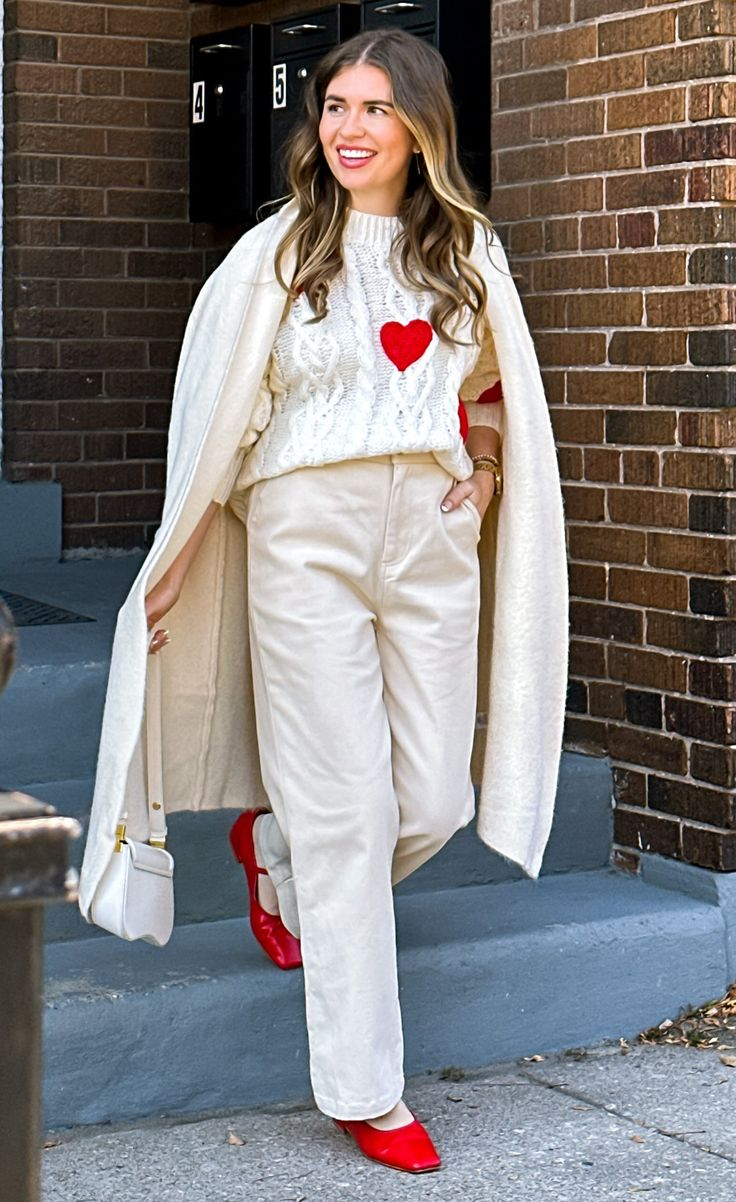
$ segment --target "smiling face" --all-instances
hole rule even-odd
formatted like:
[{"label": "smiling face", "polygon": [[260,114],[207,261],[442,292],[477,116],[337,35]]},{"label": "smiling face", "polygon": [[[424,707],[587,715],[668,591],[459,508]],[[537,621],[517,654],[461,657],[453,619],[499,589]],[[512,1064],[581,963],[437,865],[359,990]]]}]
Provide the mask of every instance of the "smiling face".
[{"label": "smiling face", "polygon": [[327,87],[319,129],[319,135],[326,161],[338,182],[349,191],[353,208],[359,211],[388,216],[396,214],[406,189],[412,154],[418,148],[413,136],[398,116],[393,106],[390,80],[382,69],[365,64],[357,64],[344,69],[332,78]]}]

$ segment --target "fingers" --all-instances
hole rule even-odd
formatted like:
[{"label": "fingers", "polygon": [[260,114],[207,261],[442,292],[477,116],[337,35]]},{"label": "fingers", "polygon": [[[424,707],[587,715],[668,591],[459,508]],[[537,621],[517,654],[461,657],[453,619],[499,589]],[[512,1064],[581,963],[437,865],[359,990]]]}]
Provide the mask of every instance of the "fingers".
[{"label": "fingers", "polygon": [[483,473],[480,480],[474,477],[456,484],[446,495],[440,505],[441,510],[446,513],[458,507],[466,500],[470,499],[483,518],[495,490],[495,482],[491,473]]},{"label": "fingers", "polygon": [[460,505],[462,501],[472,495],[473,489],[469,486],[467,482],[462,482],[451,489],[446,495],[441,503],[440,507],[443,512],[448,512]]},{"label": "fingers", "polygon": [[149,654],[154,654],[161,650],[166,645],[171,642],[169,631],[165,629],[160,629],[155,632],[150,641],[149,646]]}]

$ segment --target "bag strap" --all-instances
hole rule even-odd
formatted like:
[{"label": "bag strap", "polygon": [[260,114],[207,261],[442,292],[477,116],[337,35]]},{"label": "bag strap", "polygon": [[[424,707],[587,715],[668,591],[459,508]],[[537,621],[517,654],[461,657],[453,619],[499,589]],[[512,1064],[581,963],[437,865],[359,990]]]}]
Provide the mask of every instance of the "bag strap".
[{"label": "bag strap", "polygon": [[147,776],[147,799],[149,818],[149,842],[152,846],[165,847],[167,832],[166,818],[163,797],[162,726],[162,701],[160,651],[148,656],[146,704]]}]

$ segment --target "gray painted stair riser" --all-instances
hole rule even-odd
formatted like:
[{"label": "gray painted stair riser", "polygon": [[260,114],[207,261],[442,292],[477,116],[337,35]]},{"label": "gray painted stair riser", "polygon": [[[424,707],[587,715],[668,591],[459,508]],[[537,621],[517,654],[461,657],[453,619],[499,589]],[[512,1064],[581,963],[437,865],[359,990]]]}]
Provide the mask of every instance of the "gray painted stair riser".
[{"label": "gray painted stair riser", "polygon": [[[684,1008],[715,997],[725,989],[724,924],[719,908],[604,871],[404,897],[398,901],[399,959],[408,1074],[453,1065],[469,1068],[635,1034]],[[300,1099],[310,1094],[301,972],[279,973],[253,944],[244,924],[232,921],[179,930],[165,950],[132,945],[121,950],[117,940],[61,945],[49,952],[51,976],[45,1020],[46,1123],[53,1127]]]},{"label": "gray painted stair riser", "polygon": [[94,774],[109,666],[106,660],[70,664],[19,666],[0,702],[2,709],[2,730],[0,752],[0,780],[5,786],[29,791],[28,783],[52,782]]},{"label": "gray painted stair riser", "polygon": [[[171,814],[169,846],[175,858],[176,921],[178,925],[206,921],[210,922],[243,914],[246,904],[243,870],[233,861],[227,835],[236,814],[235,810]],[[555,818],[542,869],[544,874],[594,869],[608,864],[612,834],[611,785],[610,767],[607,760],[566,752],[562,759]],[[476,836],[473,824],[456,835],[438,854],[397,888],[397,895],[520,879],[520,871],[489,851]],[[61,813],[78,818],[86,828],[72,850],[73,864],[80,865],[92,792],[92,780],[37,784],[29,791],[56,806]],[[45,933],[48,940],[93,937],[96,929],[82,920],[75,907],[53,907],[47,911]]]},{"label": "gray painted stair riser", "polygon": [[0,587],[10,592],[93,618],[81,623],[19,626],[17,668],[0,702],[0,782],[4,787],[23,788],[36,781],[50,782],[87,777],[94,773],[113,635],[118,610],[142,564],[141,554],[94,559],[30,564],[0,562]]},{"label": "gray painted stair riser", "polygon": [[61,553],[61,519],[62,485],[54,482],[39,482],[9,483],[0,481],[0,570],[8,568],[16,571],[21,564],[47,560],[58,560]]},{"label": "gray painted stair riser", "polygon": [[726,918],[727,973],[729,982],[736,982],[736,872],[725,873],[701,869],[695,866],[650,853],[643,853],[640,858],[640,873],[642,880],[649,884],[668,889],[705,901],[718,907]]}]

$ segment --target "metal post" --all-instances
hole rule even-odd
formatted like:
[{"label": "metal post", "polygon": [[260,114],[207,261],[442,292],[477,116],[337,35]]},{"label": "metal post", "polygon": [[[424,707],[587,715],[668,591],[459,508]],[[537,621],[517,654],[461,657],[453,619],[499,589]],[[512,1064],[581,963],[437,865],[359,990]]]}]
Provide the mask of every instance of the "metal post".
[{"label": "metal post", "polygon": [[0,1177],[4,1197],[15,1202],[39,1202],[38,1166],[41,1135],[41,1025],[43,906],[49,902],[69,900],[74,897],[74,877],[68,872],[68,844],[81,830],[76,820],[56,816],[54,808],[22,794],[0,792]]},{"label": "metal post", "polygon": [[[68,867],[69,840],[78,836],[81,828],[75,820],[56,816],[55,808],[23,794],[0,790],[0,1181],[6,1202],[39,1202],[39,1159],[41,1132],[41,1023],[43,906],[51,902],[73,900],[77,875]],[[15,628],[10,613],[0,601],[0,693],[9,678],[15,658]]]}]

